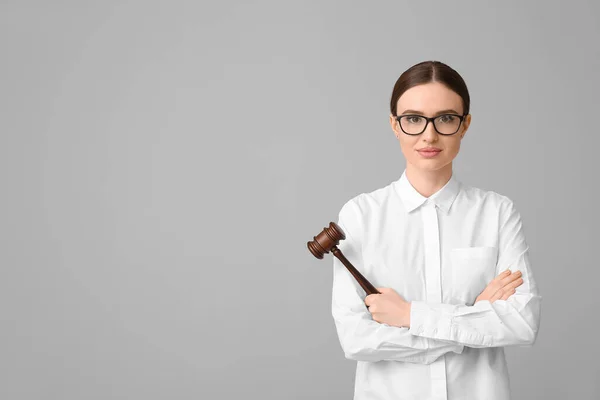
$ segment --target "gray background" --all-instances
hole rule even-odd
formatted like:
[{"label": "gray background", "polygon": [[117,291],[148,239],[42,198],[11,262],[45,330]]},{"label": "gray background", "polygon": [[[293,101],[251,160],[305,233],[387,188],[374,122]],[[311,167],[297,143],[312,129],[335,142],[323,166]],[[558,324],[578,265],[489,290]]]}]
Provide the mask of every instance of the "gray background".
[{"label": "gray background", "polygon": [[430,59],[446,62],[464,76],[472,97],[472,124],[454,164],[454,171],[463,182],[510,196],[523,215],[534,272],[544,299],[541,330],[534,348],[507,348],[514,399],[595,399],[599,397],[597,262],[595,250],[598,220],[598,116],[600,9],[597,2],[423,2],[261,1],[209,2],[145,1],[0,2],[1,167],[0,399],[351,399],[353,390],[355,362],[344,359],[330,312],[332,257],[317,261],[308,251],[305,243],[336,217],[341,205],[354,195],[384,186],[399,177],[406,163],[388,123],[388,102],[394,82],[411,64]]}]

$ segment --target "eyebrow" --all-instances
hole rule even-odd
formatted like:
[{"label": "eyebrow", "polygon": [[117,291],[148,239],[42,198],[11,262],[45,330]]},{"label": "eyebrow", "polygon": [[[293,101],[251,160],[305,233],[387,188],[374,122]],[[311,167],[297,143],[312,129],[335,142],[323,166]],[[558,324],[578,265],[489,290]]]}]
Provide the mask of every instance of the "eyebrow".
[{"label": "eyebrow", "polygon": [[[460,115],[460,113],[453,109],[445,109],[447,110],[442,110],[437,112],[435,115],[445,114],[450,113],[452,113]],[[408,114],[417,114],[424,115],[424,113],[420,111],[408,109],[409,110],[405,110],[401,115]]]}]

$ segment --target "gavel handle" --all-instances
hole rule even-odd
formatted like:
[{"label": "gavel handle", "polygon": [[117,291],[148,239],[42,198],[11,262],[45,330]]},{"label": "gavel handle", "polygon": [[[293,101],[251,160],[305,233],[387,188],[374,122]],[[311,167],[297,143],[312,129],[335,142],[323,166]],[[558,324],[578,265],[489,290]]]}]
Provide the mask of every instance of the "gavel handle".
[{"label": "gavel handle", "polygon": [[338,246],[333,246],[331,250],[332,254],[340,260],[354,277],[365,291],[367,295],[372,294],[381,294],[355,267],[349,262],[343,254],[337,247]]}]

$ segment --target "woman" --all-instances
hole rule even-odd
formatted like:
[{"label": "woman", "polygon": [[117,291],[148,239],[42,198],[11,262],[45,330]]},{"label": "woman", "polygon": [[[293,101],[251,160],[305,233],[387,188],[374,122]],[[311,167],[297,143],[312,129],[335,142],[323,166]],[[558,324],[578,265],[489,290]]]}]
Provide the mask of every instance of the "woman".
[{"label": "woman", "polygon": [[512,345],[531,346],[535,342],[540,321],[541,299],[532,272],[521,217],[510,198],[495,192],[466,185],[458,180],[451,167],[471,122],[469,93],[462,77],[448,65],[433,60],[414,65],[399,77],[392,92],[390,123],[406,160],[406,167],[399,179],[382,188],[355,196],[344,204],[339,213],[338,223],[347,236],[338,246],[345,255],[381,293],[367,296],[340,261],[334,257],[332,312],[341,346],[347,359],[357,360],[354,400],[476,399],[497,400],[510,398],[509,376],[503,347]]}]

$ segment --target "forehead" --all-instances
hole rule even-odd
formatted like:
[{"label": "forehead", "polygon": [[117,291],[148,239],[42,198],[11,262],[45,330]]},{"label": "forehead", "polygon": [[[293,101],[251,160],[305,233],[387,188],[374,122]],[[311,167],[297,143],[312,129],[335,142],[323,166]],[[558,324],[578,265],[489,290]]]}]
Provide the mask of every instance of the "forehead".
[{"label": "forehead", "polygon": [[434,113],[439,110],[450,109],[454,109],[460,113],[463,112],[462,98],[458,94],[439,82],[430,82],[430,83],[418,85],[409,89],[402,94],[398,100],[397,105],[397,114],[401,113],[405,110],[409,109],[421,111],[427,114]]}]

